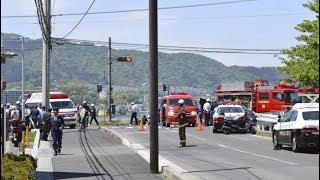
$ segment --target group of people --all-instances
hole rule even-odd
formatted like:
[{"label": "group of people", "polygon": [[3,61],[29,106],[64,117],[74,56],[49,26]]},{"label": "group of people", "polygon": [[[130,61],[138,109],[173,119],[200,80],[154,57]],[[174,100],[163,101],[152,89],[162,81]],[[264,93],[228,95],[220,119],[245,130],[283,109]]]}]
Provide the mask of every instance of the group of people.
[{"label": "group of people", "polygon": [[[93,119],[95,122],[99,127],[100,129],[99,123],[96,116],[97,116],[97,112],[95,107],[94,104],[91,104],[91,109],[88,105],[87,101],[83,101],[83,102],[78,108],[78,122],[80,125],[80,129],[85,129],[87,123],[89,123],[91,126]],[[89,116],[91,117],[90,122],[86,122],[88,121]]]},{"label": "group of people", "polygon": [[[211,116],[212,118],[212,113],[215,107],[217,107],[217,104],[211,102],[210,98],[207,98],[205,103],[204,103],[202,107],[201,104],[196,102],[197,109],[197,113],[198,117],[197,116],[197,121],[199,124],[199,121],[206,126],[210,126],[212,125]],[[204,123],[201,121],[204,120]]]}]

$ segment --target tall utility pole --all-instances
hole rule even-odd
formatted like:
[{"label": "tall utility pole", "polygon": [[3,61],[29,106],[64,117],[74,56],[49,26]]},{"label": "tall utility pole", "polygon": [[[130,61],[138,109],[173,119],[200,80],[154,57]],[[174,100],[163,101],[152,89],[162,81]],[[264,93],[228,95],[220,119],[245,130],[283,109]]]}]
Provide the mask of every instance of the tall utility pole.
[{"label": "tall utility pole", "polygon": [[[43,27],[48,27],[44,24],[46,24],[49,26],[47,30],[48,36],[49,38],[47,43],[43,38],[43,52],[42,71],[42,105],[45,105],[48,109],[49,105],[50,83],[50,58],[51,34],[51,0],[44,0],[43,2],[44,6],[45,22],[43,22]],[[46,34],[43,35],[46,36]]]},{"label": "tall utility pole", "polygon": [[158,33],[157,10],[157,0],[149,0],[149,67],[150,97],[149,101],[150,107],[150,169],[151,173],[159,173],[159,155],[158,148],[159,150],[158,139],[158,122],[159,118],[158,111]]},{"label": "tall utility pole", "polygon": [[111,98],[112,100],[111,95],[112,88],[111,81],[111,66],[112,62],[111,55],[111,37],[109,37],[108,52],[108,56],[109,64],[108,62],[109,68],[108,66],[109,73],[108,80],[109,100],[108,112],[109,114],[109,122],[111,122],[111,103],[112,105]]},{"label": "tall utility pole", "polygon": [[21,70],[22,74],[22,97],[21,101],[22,105],[21,109],[22,111],[22,117],[24,120],[25,108],[25,97],[24,88],[25,90],[24,81],[24,37],[22,37],[22,72]]}]

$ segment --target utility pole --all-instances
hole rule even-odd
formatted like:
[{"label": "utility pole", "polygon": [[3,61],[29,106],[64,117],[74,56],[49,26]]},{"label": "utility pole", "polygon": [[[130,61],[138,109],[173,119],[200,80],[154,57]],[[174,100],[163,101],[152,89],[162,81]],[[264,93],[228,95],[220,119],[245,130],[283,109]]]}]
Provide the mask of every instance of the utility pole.
[{"label": "utility pole", "polygon": [[22,119],[24,119],[25,109],[25,97],[24,93],[25,95],[24,90],[25,89],[24,82],[24,37],[22,37],[22,72],[21,70],[22,74],[22,97],[21,101],[22,105],[21,109],[22,111]]},{"label": "utility pole", "polygon": [[111,98],[112,100],[111,95],[112,88],[111,81],[111,66],[112,62],[111,55],[111,37],[109,37],[108,52],[108,56],[109,64],[108,62],[109,68],[108,66],[109,72],[108,80],[109,100],[108,112],[109,114],[109,122],[111,122],[111,103],[112,105]]},{"label": "utility pole", "polygon": [[50,83],[50,61],[51,35],[51,0],[44,0],[43,2],[44,6],[45,22],[43,22],[43,27],[47,27],[46,24],[49,26],[46,32],[48,33],[48,36],[45,34],[43,35],[48,37],[48,42],[45,41],[45,39],[43,39],[43,52],[42,71],[42,105],[45,105],[48,109],[49,105]]},{"label": "utility pole", "polygon": [[151,173],[159,173],[159,155],[158,148],[159,150],[158,139],[158,122],[159,118],[158,111],[158,32],[157,11],[158,9],[157,4],[157,0],[149,0],[149,73],[150,97],[149,101],[150,107],[150,169]]}]

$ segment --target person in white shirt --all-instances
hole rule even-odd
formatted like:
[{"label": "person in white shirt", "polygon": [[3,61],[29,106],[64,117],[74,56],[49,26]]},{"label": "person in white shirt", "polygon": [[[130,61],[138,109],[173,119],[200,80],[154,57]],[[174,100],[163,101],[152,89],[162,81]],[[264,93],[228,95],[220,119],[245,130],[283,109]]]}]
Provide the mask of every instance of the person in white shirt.
[{"label": "person in white shirt", "polygon": [[211,108],[210,99],[208,98],[207,97],[206,102],[203,107],[204,112],[205,116],[205,126],[209,126],[210,124],[210,112]]},{"label": "person in white shirt", "polygon": [[130,125],[132,125],[133,118],[134,120],[135,118],[135,125],[138,125],[137,112],[138,114],[139,108],[133,101],[131,104],[132,105],[131,112]]}]

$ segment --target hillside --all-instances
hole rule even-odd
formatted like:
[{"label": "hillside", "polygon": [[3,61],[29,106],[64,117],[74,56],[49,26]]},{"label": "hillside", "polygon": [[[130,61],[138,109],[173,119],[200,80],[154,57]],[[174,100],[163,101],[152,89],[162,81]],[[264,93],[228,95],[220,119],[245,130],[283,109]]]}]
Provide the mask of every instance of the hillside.
[{"label": "hillside", "polygon": [[[159,73],[158,77],[160,83],[165,83],[176,86],[192,87],[197,88],[210,88],[222,81],[239,81],[246,80],[265,79],[272,83],[277,83],[282,75],[275,67],[260,67],[234,66],[228,67],[221,63],[213,59],[201,55],[189,53],[166,53],[160,52],[158,65]],[[51,72],[50,76],[51,82],[51,86],[55,87],[68,82],[82,82],[88,85],[94,85],[98,83],[105,84],[107,75],[107,48],[105,47],[90,45],[71,44],[59,45],[53,44],[51,56]],[[147,81],[149,71],[148,52],[134,50],[112,49],[112,57],[115,58],[121,56],[131,56],[134,60],[130,63],[124,63],[113,61],[112,66],[112,82],[114,86],[119,86],[138,87]],[[25,81],[31,83],[36,86],[41,86],[42,52],[42,39],[37,40],[27,39],[25,46]],[[7,63],[1,66],[2,78],[9,83],[21,81],[21,55],[8,60]],[[14,51],[21,54],[21,41],[17,40],[18,35],[2,33],[3,43],[2,51]]]}]

